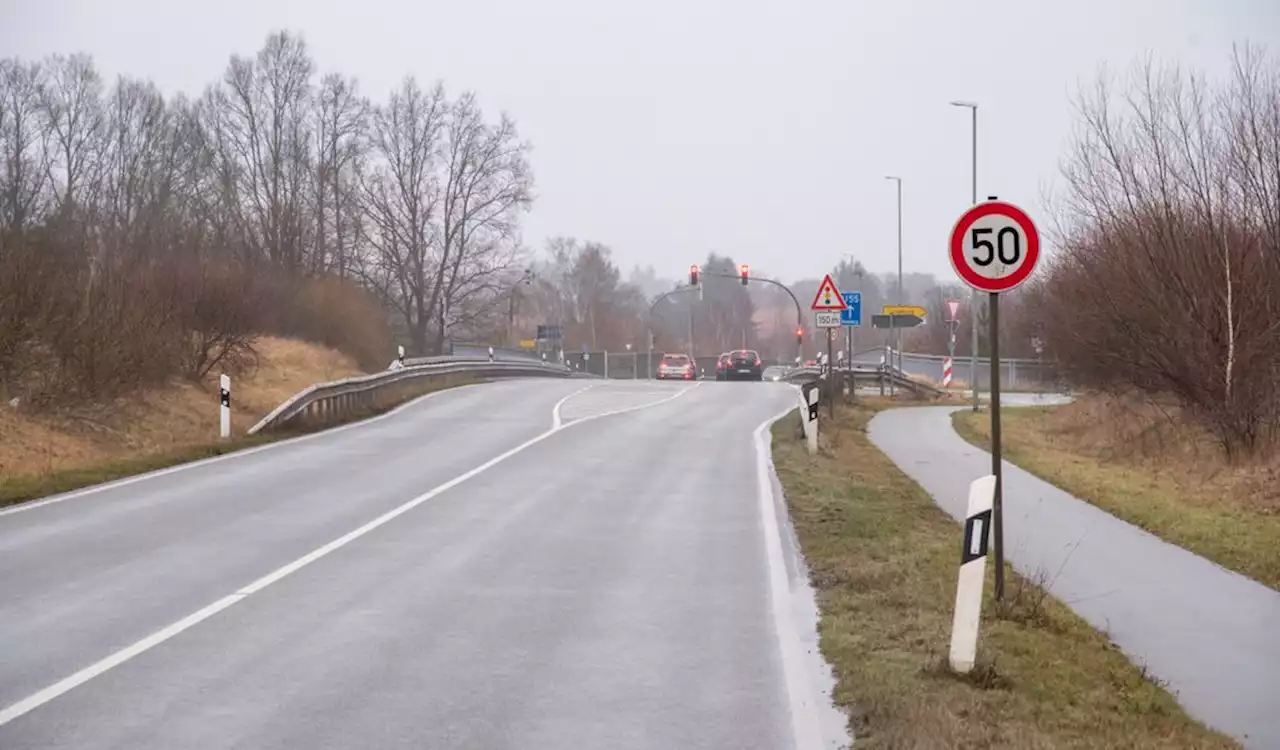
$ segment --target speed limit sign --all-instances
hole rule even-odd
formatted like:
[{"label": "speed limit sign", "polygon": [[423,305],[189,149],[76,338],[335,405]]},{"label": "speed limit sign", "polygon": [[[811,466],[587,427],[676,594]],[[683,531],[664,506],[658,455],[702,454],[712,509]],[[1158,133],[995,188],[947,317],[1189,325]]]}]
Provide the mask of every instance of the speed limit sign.
[{"label": "speed limit sign", "polygon": [[968,285],[980,291],[995,293],[1009,291],[1024,282],[1034,270],[1039,258],[1039,238],[1037,229],[1027,214],[1015,205],[1000,201],[990,201],[970,208],[956,223],[950,237],[950,258],[957,275]]}]

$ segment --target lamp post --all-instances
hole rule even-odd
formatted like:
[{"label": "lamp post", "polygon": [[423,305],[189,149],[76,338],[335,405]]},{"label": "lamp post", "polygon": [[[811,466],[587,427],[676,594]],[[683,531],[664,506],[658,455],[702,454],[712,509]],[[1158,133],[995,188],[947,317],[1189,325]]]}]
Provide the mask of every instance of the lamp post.
[{"label": "lamp post", "polygon": [[[971,304],[969,314],[971,325],[971,364],[970,383],[973,395],[972,408],[975,412],[980,411],[979,391],[977,380],[978,339],[977,308],[980,301],[977,289],[971,291]],[[977,117],[978,105],[972,102],[958,101],[952,101],[951,106],[963,107],[971,109],[971,135],[972,139],[971,158],[971,204],[977,204]]]},{"label": "lamp post", "polygon": [[[902,181],[900,177],[887,175],[885,179],[895,181],[897,191],[897,256],[898,264],[897,297],[896,304],[901,305],[905,304],[903,297],[903,268],[902,245]],[[902,356],[901,351],[902,337],[900,328],[893,326],[895,345],[897,349],[897,368],[900,372],[902,365]],[[891,378],[891,395],[893,381]]]},{"label": "lamp post", "polygon": [[521,285],[527,287],[531,286],[534,276],[533,270],[527,267],[509,292],[508,326],[507,333],[507,342],[509,346],[514,346],[516,342],[514,328],[514,319],[516,312],[517,302],[517,298]]}]

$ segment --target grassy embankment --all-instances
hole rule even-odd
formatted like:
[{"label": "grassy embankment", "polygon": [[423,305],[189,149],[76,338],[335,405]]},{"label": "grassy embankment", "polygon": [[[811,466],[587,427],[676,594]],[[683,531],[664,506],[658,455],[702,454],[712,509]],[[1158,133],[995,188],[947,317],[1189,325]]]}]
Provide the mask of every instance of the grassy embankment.
[{"label": "grassy embankment", "polygon": [[[202,385],[178,380],[166,387],[103,404],[82,405],[33,414],[22,409],[0,408],[0,506],[7,505],[239,450],[299,434],[306,427],[259,436],[245,436],[248,429],[274,408],[310,384],[362,374],[350,358],[322,346],[291,340],[264,337],[257,346],[261,360],[255,370],[233,380],[232,440],[219,441],[216,375]],[[424,382],[387,395],[379,408],[352,417],[363,418],[430,391],[470,382],[464,378]]]},{"label": "grassy embankment", "polygon": [[822,650],[837,673],[836,702],[850,712],[858,748],[1092,748],[1207,749],[1239,746],[1187,717],[1172,697],[1099,633],[1034,584],[1008,571],[1008,602],[997,610],[987,597],[978,667],[965,678],[951,673],[946,662],[959,556],[960,527],[868,440],[864,429],[878,403],[868,398],[858,408],[843,408],[834,425],[824,432],[819,456],[808,457],[791,416],[774,427],[774,459],[820,601]]},{"label": "grassy embankment", "polygon": [[[1001,412],[1004,458],[1062,489],[1168,541],[1276,589],[1280,588],[1280,463],[1274,451],[1229,466],[1209,435],[1181,420],[1176,409],[1093,395],[1064,406],[1006,408]],[[989,416],[957,411],[952,420],[960,436],[981,447],[989,445]]]}]

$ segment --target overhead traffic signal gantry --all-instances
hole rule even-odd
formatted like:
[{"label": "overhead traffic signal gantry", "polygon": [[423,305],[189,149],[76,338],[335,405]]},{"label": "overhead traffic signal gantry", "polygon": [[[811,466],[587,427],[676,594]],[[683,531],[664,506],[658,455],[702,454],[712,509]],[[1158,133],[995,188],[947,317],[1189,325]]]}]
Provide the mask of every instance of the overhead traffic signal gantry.
[{"label": "overhead traffic signal gantry", "polygon": [[740,264],[740,274],[741,282],[743,286],[747,286],[749,279],[749,266],[746,264]]}]

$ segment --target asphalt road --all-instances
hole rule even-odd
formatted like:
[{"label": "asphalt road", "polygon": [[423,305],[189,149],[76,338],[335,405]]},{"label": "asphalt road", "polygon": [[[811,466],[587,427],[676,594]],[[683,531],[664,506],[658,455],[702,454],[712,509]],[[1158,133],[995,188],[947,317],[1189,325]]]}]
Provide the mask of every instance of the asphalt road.
[{"label": "asphalt road", "polygon": [[[1280,749],[1280,593],[1168,543],[1056,488],[1005,461],[1003,465],[1006,555],[1020,573],[1034,577],[1043,571],[1052,593],[1117,643],[1130,658],[1167,684],[1188,712],[1212,726],[1239,738],[1247,748]],[[991,455],[966,443],[951,427],[950,416],[956,407],[924,407],[887,411],[874,418],[869,427],[870,439],[928,491],[945,511],[958,519],[965,515],[969,482],[991,471]],[[1012,394],[1001,403],[1032,403],[1036,398]]]},{"label": "asphalt road", "polygon": [[530,379],[447,390],[368,423],[0,514],[0,748],[23,748],[742,748],[833,747],[842,741],[824,689],[803,602],[808,596],[756,427],[796,403],[795,390],[783,384],[595,382]]}]

